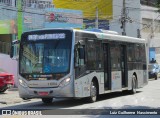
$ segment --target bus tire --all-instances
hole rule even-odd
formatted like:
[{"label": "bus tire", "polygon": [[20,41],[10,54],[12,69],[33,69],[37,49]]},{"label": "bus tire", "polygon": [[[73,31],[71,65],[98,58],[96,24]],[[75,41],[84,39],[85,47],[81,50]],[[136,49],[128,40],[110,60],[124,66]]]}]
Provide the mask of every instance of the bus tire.
[{"label": "bus tire", "polygon": [[46,104],[52,103],[53,99],[54,98],[42,98],[42,102]]},{"label": "bus tire", "polygon": [[132,89],[130,91],[131,94],[135,94],[137,91],[136,92],[137,86],[137,80],[135,75],[133,75],[132,78]]},{"label": "bus tire", "polygon": [[97,85],[95,81],[93,81],[91,82],[90,91],[90,96],[88,100],[90,101],[88,102],[94,103],[92,102],[96,102],[97,98],[97,93],[98,95],[97,90],[98,90]]},{"label": "bus tire", "polygon": [[155,80],[157,80],[158,76],[157,78],[157,74],[155,74]]},{"label": "bus tire", "polygon": [[28,100],[28,98],[21,98],[24,100]]}]

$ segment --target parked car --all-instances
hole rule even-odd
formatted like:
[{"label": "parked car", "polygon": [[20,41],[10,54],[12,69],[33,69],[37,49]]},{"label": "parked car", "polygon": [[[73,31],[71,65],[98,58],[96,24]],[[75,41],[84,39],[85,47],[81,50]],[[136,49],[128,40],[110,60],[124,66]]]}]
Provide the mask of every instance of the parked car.
[{"label": "parked car", "polygon": [[4,92],[9,88],[14,86],[14,75],[8,73],[3,71],[4,70],[0,70],[0,93],[3,93]]},{"label": "parked car", "polygon": [[152,78],[154,78],[156,81],[158,77],[158,73],[160,72],[160,66],[156,63],[152,63],[154,64],[150,64],[148,65],[149,79]]}]

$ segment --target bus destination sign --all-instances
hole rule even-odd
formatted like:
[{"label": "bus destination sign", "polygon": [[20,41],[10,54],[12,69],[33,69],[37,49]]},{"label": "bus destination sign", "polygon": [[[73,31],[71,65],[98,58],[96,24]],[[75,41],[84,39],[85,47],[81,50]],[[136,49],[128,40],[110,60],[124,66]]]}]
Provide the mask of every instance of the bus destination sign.
[{"label": "bus destination sign", "polygon": [[45,39],[49,40],[56,39],[58,40],[61,39],[65,39],[66,36],[65,33],[55,33],[53,34],[41,34],[37,35],[39,34],[28,35],[28,40],[47,40]]}]

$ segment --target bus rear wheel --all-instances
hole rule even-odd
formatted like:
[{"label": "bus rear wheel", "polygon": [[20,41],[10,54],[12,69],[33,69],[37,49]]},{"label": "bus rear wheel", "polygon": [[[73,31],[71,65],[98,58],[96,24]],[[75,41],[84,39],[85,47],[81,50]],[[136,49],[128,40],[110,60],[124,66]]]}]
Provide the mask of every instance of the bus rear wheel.
[{"label": "bus rear wheel", "polygon": [[46,104],[52,103],[53,99],[54,98],[42,98],[42,102]]},{"label": "bus rear wheel", "polygon": [[137,80],[135,75],[133,75],[132,80],[132,89],[130,91],[131,94],[135,94],[137,92],[136,88],[137,90]]},{"label": "bus rear wheel", "polygon": [[92,81],[91,84],[90,89],[90,93],[89,102],[94,103],[92,102],[96,102],[97,98],[97,88],[98,90],[96,82]]}]

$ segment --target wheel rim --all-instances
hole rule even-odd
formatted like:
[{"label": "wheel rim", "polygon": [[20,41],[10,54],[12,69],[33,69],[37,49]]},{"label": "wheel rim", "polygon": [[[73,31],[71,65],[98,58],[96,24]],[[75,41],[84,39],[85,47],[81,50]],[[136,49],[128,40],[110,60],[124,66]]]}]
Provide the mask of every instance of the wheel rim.
[{"label": "wheel rim", "polygon": [[91,90],[91,97],[94,102],[96,99],[97,93],[97,89],[93,82],[92,81]]}]

